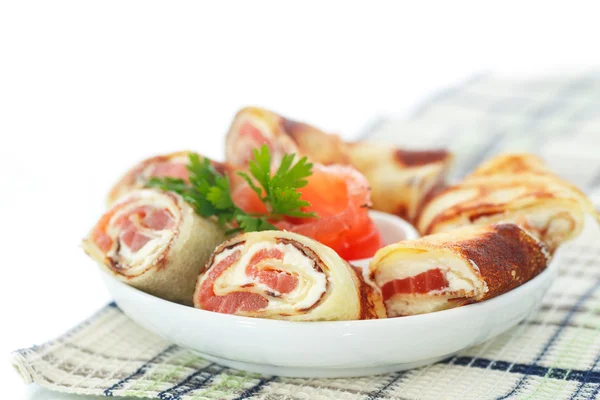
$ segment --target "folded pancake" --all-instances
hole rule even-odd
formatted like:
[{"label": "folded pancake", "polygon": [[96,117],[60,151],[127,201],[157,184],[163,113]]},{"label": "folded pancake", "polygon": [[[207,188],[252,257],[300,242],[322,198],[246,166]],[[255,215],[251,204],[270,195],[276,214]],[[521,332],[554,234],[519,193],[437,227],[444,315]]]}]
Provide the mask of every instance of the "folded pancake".
[{"label": "folded pancake", "polygon": [[574,186],[550,172],[540,159],[531,155],[512,154],[499,156],[481,165],[461,183],[445,189],[428,202],[421,213],[417,226],[421,234],[428,234],[449,231],[458,227],[471,224],[484,225],[500,221],[514,222],[522,226],[546,243],[552,253],[559,245],[581,233],[584,221],[584,214],[589,213],[598,218],[598,212],[584,194]]},{"label": "folded pancake", "polygon": [[426,198],[437,188],[443,185],[453,157],[445,150],[421,151],[410,151],[399,149],[386,145],[379,145],[367,142],[344,143],[338,135],[328,134],[307,124],[293,121],[269,111],[253,107],[241,109],[235,117],[226,138],[226,159],[228,163],[241,166],[246,165],[252,154],[253,149],[267,144],[271,150],[273,166],[277,167],[284,153],[294,153],[308,157],[311,161],[322,164],[350,164],[366,176],[371,186],[374,209],[397,214],[404,218],[414,220]]},{"label": "folded pancake", "polygon": [[236,114],[226,137],[226,161],[236,165],[245,165],[252,156],[252,150],[265,144],[269,146],[273,162],[276,167],[285,153],[292,153],[309,156],[312,161],[324,164],[348,164],[348,159],[344,149],[344,143],[339,136],[326,133],[316,128],[306,124],[290,120],[275,113],[267,110],[255,107],[247,107],[242,109]]},{"label": "folded pancake", "polygon": [[476,168],[468,177],[481,177],[502,174],[523,174],[521,173],[546,175],[552,173],[541,158],[531,153],[505,153],[497,156],[485,162]]},{"label": "folded pancake", "polygon": [[[187,165],[189,160],[190,151],[181,151],[164,155],[155,156],[140,162],[134,166],[121,177],[111,190],[108,197],[107,202],[109,206],[124,195],[134,190],[143,188],[150,178],[155,177],[169,177],[182,179],[188,181],[188,175]],[[224,165],[211,159],[211,163],[219,172],[224,173]]]},{"label": "folded pancake", "polygon": [[546,268],[549,258],[549,254],[544,244],[528,232],[513,223],[498,223],[486,226],[468,226],[453,231],[426,236],[415,240],[404,241],[384,247],[375,256],[370,265],[370,270],[376,285],[381,289],[389,317],[404,316],[425,313],[447,309],[492,298],[513,289],[530,280]]},{"label": "folded pancake", "polygon": [[175,302],[191,305],[196,280],[216,246],[225,240],[224,232],[216,223],[198,216],[190,206],[179,196],[173,193],[150,189],[132,191],[116,203],[105,213],[83,242],[83,249],[106,270],[120,280],[150,294]]},{"label": "folded pancake", "polygon": [[229,240],[218,247],[208,262],[206,271],[199,277],[194,295],[194,307],[206,310],[244,316],[299,321],[350,320],[385,318],[385,310],[379,291],[364,280],[361,269],[352,267],[330,248],[304,236],[284,231],[263,231],[246,233]]},{"label": "folded pancake", "polygon": [[371,186],[371,197],[374,209],[398,215],[410,221],[415,221],[425,202],[436,193],[444,189],[447,175],[450,169],[453,157],[447,150],[408,151],[381,144],[362,142],[355,142],[347,146],[351,164],[365,175]]}]

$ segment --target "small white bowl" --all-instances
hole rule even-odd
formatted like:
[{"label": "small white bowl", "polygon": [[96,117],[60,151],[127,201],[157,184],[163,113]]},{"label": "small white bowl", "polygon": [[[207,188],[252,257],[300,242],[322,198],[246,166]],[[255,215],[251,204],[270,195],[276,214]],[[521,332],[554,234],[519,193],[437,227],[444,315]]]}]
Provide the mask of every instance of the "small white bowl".
[{"label": "small white bowl", "polygon": [[[166,301],[140,291],[117,280],[105,271],[101,274],[106,286],[121,310],[139,325],[176,344],[194,350],[207,359],[229,367],[270,375],[301,377],[339,377],[373,375],[413,368],[441,360],[469,347],[494,337],[514,326],[538,308],[556,273],[554,263],[532,280],[505,294],[484,302],[444,311],[414,316],[376,320],[320,322],[293,322],[244,317],[205,311]],[[409,238],[417,236],[414,229],[398,218],[374,212],[374,219],[384,236],[384,241],[394,240],[385,232],[391,232],[393,224]]]}]

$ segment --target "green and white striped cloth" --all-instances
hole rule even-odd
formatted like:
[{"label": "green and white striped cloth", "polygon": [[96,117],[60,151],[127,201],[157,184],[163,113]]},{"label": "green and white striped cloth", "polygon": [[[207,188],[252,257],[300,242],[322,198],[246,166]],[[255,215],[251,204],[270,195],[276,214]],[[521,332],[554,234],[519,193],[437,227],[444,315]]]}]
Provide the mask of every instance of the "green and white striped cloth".
[{"label": "green and white striped cloth", "polygon": [[[260,376],[226,368],[202,359],[189,351],[169,343],[136,325],[112,303],[81,324],[56,340],[13,352],[12,362],[26,383],[34,382],[46,388],[70,393],[112,396],[132,396],[163,399],[242,399],[285,400],[314,399],[370,399],[587,399],[600,397],[600,230],[589,222],[581,237],[560,249],[553,262],[559,263],[560,274],[543,301],[541,310],[520,325],[500,336],[439,363],[414,370],[372,377],[333,379],[308,379]],[[440,94],[425,104],[408,120],[381,120],[364,138],[388,141],[410,147],[448,147],[456,153],[458,162],[454,177],[460,177],[484,159],[506,150],[533,151],[543,156],[555,170],[587,191],[599,193],[600,179],[600,74],[534,81],[509,81],[483,75]]]}]

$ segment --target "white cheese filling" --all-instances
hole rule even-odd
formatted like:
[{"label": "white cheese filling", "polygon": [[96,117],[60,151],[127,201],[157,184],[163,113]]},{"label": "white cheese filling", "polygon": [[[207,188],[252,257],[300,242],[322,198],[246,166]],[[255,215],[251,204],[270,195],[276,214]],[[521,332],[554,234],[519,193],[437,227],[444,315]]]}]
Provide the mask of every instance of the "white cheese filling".
[{"label": "white cheese filling", "polygon": [[550,241],[555,241],[559,242],[570,235],[575,228],[576,223],[567,211],[561,210],[538,208],[524,216],[526,228],[533,230],[540,236],[543,231],[544,235],[541,239],[553,239]]},{"label": "white cheese filling", "polygon": [[393,317],[411,315],[428,313],[448,308],[448,297],[430,296],[429,297],[421,296],[420,301],[410,301],[401,299],[393,298],[387,301],[386,302],[386,307],[389,317]]},{"label": "white cheese filling", "polygon": [[[264,311],[293,314],[299,310],[310,308],[318,302],[327,289],[327,276],[314,268],[314,260],[309,258],[297,248],[291,244],[267,242],[258,243],[246,243],[224,251],[215,257],[213,265],[217,264],[236,251],[243,251],[240,259],[224,271],[215,281],[213,291],[218,296],[222,296],[236,292],[249,292],[262,294],[273,293],[273,296],[267,296],[268,304]],[[295,288],[288,293],[280,293],[248,274],[246,270],[253,256],[263,250],[270,250],[273,249],[280,251],[283,255],[283,260],[271,259],[267,258],[257,263],[254,268],[259,269],[263,268],[285,272],[297,278],[298,282]]]}]

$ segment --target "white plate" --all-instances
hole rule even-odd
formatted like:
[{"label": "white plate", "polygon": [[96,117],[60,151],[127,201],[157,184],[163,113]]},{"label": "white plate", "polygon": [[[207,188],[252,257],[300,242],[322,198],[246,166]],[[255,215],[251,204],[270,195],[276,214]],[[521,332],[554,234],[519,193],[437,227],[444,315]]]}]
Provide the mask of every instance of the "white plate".
[{"label": "white plate", "polygon": [[[176,344],[197,351],[202,357],[229,367],[271,375],[302,377],[339,377],[372,375],[408,369],[439,361],[459,351],[494,337],[514,326],[538,308],[555,275],[555,267],[551,266],[529,282],[505,294],[487,301],[458,308],[422,315],[376,320],[324,322],[293,322],[243,317],[200,310],[166,301],[140,291],[117,280],[107,273],[101,274],[108,289],[121,310],[139,325]],[[394,226],[404,229],[398,218],[379,213],[373,213],[374,220],[388,242]],[[415,237],[414,228],[406,231],[407,237]],[[365,259],[358,264],[365,265]]]}]

